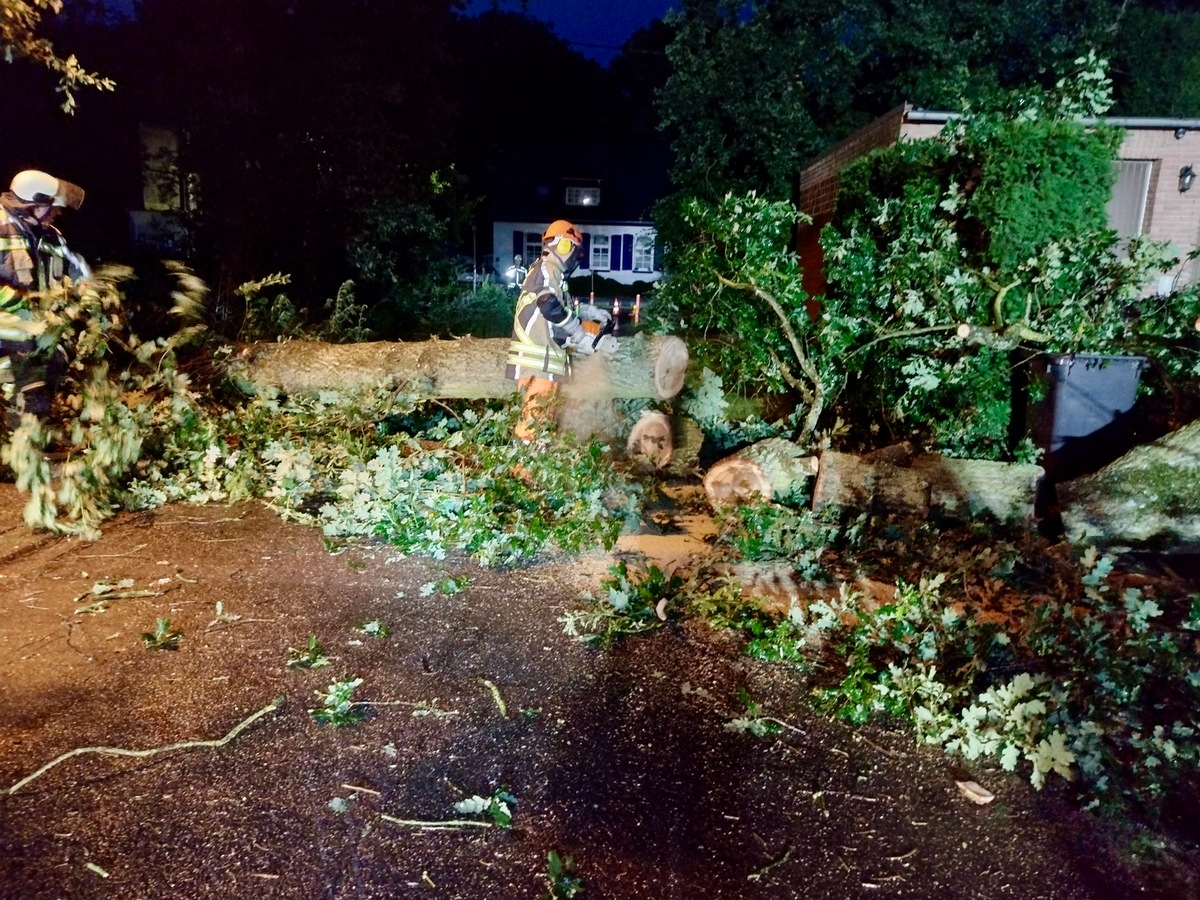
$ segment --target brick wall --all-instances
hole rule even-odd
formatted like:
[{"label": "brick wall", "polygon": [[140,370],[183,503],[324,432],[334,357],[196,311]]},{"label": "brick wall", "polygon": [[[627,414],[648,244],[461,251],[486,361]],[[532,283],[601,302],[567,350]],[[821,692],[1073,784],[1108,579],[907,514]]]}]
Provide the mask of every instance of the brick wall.
[{"label": "brick wall", "polygon": [[[832,219],[842,168],[872,150],[890,146],[901,140],[918,140],[935,136],[944,126],[943,121],[915,122],[908,119],[909,107],[901,105],[853,134],[810,163],[800,174],[798,190],[800,210],[812,218],[812,223],[798,228],[796,248],[803,268],[803,285],[809,294],[822,294],[826,286],[819,240],[820,230]],[[1128,128],[1120,150],[1121,159],[1148,160],[1154,162],[1142,232],[1153,238],[1169,242],[1178,248],[1181,257],[1200,246],[1200,177],[1189,192],[1179,193],[1178,176],[1182,166],[1190,165],[1200,174],[1200,130],[1188,130],[1177,139],[1173,127]],[[1200,260],[1173,273],[1179,287],[1200,280]]]},{"label": "brick wall", "polygon": [[848,164],[872,150],[891,146],[899,140],[907,106],[899,106],[851,135],[814,160],[801,172],[799,180],[799,209],[813,219],[811,223],[798,227],[796,247],[803,274],[802,281],[804,289],[811,295],[822,294],[825,288],[822,253],[819,244],[820,231],[831,220],[840,183],[840,171]]},{"label": "brick wall", "polygon": [[833,210],[839,183],[840,172],[849,163],[872,150],[892,146],[900,138],[902,126],[908,107],[901,106],[887,113],[848,137],[809,164],[801,173],[799,184],[800,209],[814,219],[821,217],[827,221]]},{"label": "brick wall", "polygon": [[[1178,190],[1179,170],[1188,164],[1200,173],[1200,131],[1188,130],[1178,139],[1171,128],[1131,129],[1127,130],[1120,152],[1122,159],[1154,161],[1143,229],[1143,233],[1153,238],[1170,242],[1184,255],[1200,245],[1200,179],[1186,194]],[[1200,276],[1200,268],[1194,264],[1178,272],[1169,273],[1177,276],[1177,284],[1194,283]]]}]

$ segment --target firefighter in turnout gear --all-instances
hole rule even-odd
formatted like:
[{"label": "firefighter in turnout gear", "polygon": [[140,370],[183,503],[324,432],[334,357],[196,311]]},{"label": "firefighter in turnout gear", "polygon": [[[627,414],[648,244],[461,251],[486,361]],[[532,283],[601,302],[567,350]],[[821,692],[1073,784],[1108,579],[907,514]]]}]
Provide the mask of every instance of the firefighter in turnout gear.
[{"label": "firefighter in turnout gear", "polygon": [[85,195],[82,188],[38,170],[25,170],[14,176],[9,192],[0,194],[0,381],[7,429],[12,430],[19,424],[22,410],[44,418],[50,409],[54,374],[60,359],[55,355],[47,357],[37,352],[33,317],[27,295],[61,286],[65,277],[77,282],[91,275],[86,262],[69,250],[63,237],[53,223],[62,208],[79,209]]},{"label": "firefighter in turnout gear", "polygon": [[549,418],[549,407],[561,382],[569,377],[571,368],[570,353],[594,353],[597,349],[597,336],[612,319],[609,314],[589,304],[582,304],[573,312],[566,288],[566,279],[578,266],[582,252],[583,238],[578,229],[569,221],[557,220],[549,225],[543,235],[543,254],[531,266],[521,288],[516,305],[512,340],[507,359],[507,378],[517,381],[522,397],[522,413],[514,431],[516,439],[529,442]]}]

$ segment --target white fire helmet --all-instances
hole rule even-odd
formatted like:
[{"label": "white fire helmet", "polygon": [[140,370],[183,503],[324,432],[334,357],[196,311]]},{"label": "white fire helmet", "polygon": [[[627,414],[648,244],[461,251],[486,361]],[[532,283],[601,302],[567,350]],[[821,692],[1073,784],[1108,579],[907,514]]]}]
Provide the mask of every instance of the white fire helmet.
[{"label": "white fire helmet", "polygon": [[17,198],[26,203],[48,203],[57,207],[67,207],[78,210],[84,201],[85,192],[79,186],[38,170],[25,170],[16,174],[12,180],[10,190]]}]

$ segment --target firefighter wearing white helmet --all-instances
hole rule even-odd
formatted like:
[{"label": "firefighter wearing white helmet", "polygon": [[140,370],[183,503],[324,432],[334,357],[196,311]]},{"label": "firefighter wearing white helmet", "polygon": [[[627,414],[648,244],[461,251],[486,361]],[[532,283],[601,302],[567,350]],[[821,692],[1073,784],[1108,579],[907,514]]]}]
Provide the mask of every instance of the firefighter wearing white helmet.
[{"label": "firefighter wearing white helmet", "polygon": [[609,314],[588,304],[581,304],[576,313],[571,310],[565,280],[579,265],[584,241],[581,232],[567,220],[556,220],[547,227],[543,235],[543,252],[528,270],[516,304],[512,340],[508,354],[506,376],[518,383],[523,399],[522,413],[514,432],[514,437],[527,442],[534,438],[539,427],[547,418],[548,406],[560,382],[570,376],[570,353],[593,353],[597,348],[595,336],[585,328],[581,320],[607,325],[611,318]]},{"label": "firefighter wearing white helmet", "polygon": [[78,186],[39,170],[24,170],[13,178],[8,192],[0,193],[0,384],[6,409],[5,422],[10,429],[19,424],[22,409],[44,417],[49,410],[52,378],[58,358],[38,358],[34,337],[36,329],[29,303],[29,295],[62,285],[64,277],[76,282],[90,276],[90,269],[82,258],[71,252],[54,222],[63,208],[79,209],[85,194]]}]

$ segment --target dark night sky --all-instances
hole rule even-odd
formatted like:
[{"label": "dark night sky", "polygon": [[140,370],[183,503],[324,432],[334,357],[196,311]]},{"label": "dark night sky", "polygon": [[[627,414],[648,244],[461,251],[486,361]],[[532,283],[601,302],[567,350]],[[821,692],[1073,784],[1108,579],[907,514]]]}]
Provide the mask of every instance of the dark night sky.
[{"label": "dark night sky", "polygon": [[[559,37],[568,42],[581,53],[605,65],[609,63],[621,45],[636,31],[663,17],[667,10],[678,6],[678,0],[529,0],[523,4],[522,0],[467,0],[466,7],[468,14],[478,13],[496,6],[503,11],[520,12],[524,4],[531,17],[549,23]],[[115,12],[128,15],[134,0],[105,0],[106,7]]]},{"label": "dark night sky", "polygon": [[[609,63],[621,45],[636,31],[663,17],[668,10],[678,6],[677,0],[527,0],[528,13],[531,17],[551,24],[556,34],[581,53],[605,65]],[[494,2],[502,11],[521,12],[523,0],[468,0],[467,13],[477,13],[491,8]]]}]

